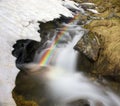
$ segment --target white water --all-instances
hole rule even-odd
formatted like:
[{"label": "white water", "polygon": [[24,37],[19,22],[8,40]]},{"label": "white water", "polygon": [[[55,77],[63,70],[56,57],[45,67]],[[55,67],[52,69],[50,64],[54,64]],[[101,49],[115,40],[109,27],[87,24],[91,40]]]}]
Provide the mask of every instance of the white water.
[{"label": "white water", "polygon": [[[116,95],[107,89],[103,88],[101,85],[97,84],[94,83],[88,80],[83,74],[74,72],[69,72],[69,70],[65,70],[59,69],[55,67],[52,67],[48,73],[46,73],[47,82],[46,80],[47,86],[47,90],[49,94],[50,92],[50,97],[56,102],[62,106],[64,105],[62,104],[66,105],[71,102],[83,99],[83,100],[87,100],[89,102],[90,106],[120,106],[120,98]],[[102,105],[97,105],[100,104]]]},{"label": "white water", "polygon": [[[68,27],[67,33],[66,31],[65,35],[64,34],[63,39],[64,37],[65,36],[68,37],[70,40],[66,46],[67,47],[60,48],[58,49],[58,53],[56,59],[54,60],[55,64],[55,66],[60,67],[61,67],[67,70],[71,70],[71,71],[75,69],[76,66],[77,52],[73,50],[74,45],[77,43],[78,39],[80,39],[84,33],[83,29],[79,26],[70,25],[66,27]],[[70,36],[72,38],[69,38]]]},{"label": "white water", "polygon": [[[73,101],[76,101],[81,99],[86,100],[89,102],[90,106],[120,106],[120,98],[115,94],[111,91],[99,84],[98,83],[89,81],[82,73],[77,73],[76,70],[76,66],[77,52],[74,51],[73,48],[76,43],[81,37],[84,33],[84,30],[79,26],[75,23],[68,25],[70,24],[64,24],[65,26],[67,25],[68,27],[68,29],[61,40],[59,41],[66,40],[66,42],[65,44],[59,43],[56,48],[51,58],[53,58],[49,61],[50,69],[50,70],[45,73],[44,78],[47,86],[46,89],[47,92],[54,101],[56,102],[57,106],[70,106],[67,104]],[[45,49],[42,53],[43,53],[47,50]],[[55,35],[53,36],[56,36],[56,32]]]}]

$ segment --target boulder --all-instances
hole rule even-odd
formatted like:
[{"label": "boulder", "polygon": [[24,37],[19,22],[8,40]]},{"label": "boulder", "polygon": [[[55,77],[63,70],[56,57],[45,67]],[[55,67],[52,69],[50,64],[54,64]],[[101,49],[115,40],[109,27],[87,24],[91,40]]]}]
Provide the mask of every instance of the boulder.
[{"label": "boulder", "polygon": [[89,59],[93,61],[96,61],[98,59],[98,55],[100,50],[100,44],[99,40],[96,35],[96,33],[89,32],[83,35],[83,36],[78,42],[75,46],[74,49],[77,50],[83,54]]}]

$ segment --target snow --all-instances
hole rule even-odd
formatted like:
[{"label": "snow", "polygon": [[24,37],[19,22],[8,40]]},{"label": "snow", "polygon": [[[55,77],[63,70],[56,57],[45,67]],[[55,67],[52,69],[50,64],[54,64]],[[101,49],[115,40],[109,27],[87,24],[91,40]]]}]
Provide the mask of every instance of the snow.
[{"label": "snow", "polygon": [[[31,39],[35,40],[40,41],[39,33],[36,31],[39,29],[37,21],[39,21],[46,22],[54,19],[55,18],[59,18],[61,14],[67,17],[72,17],[72,13],[64,6],[62,6],[66,4],[69,7],[77,8],[75,5],[77,4],[73,2],[68,3],[68,0],[67,1],[57,0],[0,0],[0,50],[1,48],[0,55],[0,106],[15,106],[15,103],[13,99],[12,100],[12,96],[11,92],[15,85],[15,78],[19,71],[16,67],[15,64],[15,59],[11,54],[12,49],[12,45],[19,39]],[[66,1],[67,3],[67,4],[65,3]]]},{"label": "snow", "polygon": [[93,9],[87,9],[88,11],[94,13],[95,14],[99,14],[99,12],[97,10]]},{"label": "snow", "polygon": [[69,0],[65,0],[65,2],[63,2],[63,5],[66,7],[72,9],[70,8],[74,9],[79,10],[78,6],[80,5],[74,2]]},{"label": "snow", "polygon": [[81,5],[91,5],[96,6],[94,5],[96,4],[92,3],[86,2],[88,3],[81,3]]}]

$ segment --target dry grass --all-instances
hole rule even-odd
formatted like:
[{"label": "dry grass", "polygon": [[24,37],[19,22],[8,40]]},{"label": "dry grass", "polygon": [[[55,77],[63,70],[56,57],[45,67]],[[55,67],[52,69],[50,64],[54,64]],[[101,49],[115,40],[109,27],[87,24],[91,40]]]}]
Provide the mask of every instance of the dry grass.
[{"label": "dry grass", "polygon": [[98,60],[96,64],[95,63],[96,69],[96,70],[102,74],[119,74],[120,72],[120,63],[119,65],[120,61],[120,19],[112,18],[111,19],[107,20],[109,19],[103,20],[96,20],[92,21],[88,26],[87,24],[87,28],[91,30],[92,32],[96,32],[102,40],[103,48],[102,46],[102,51]]},{"label": "dry grass", "polygon": [[98,8],[97,10],[102,14],[96,14],[98,15],[94,14],[94,16],[104,17],[108,17],[111,13],[116,13],[114,14],[120,17],[120,0],[103,0],[105,1],[101,0],[85,0],[87,1],[83,0],[73,0],[80,3],[83,2],[90,2],[95,3]]},{"label": "dry grass", "polygon": [[74,1],[81,2],[91,2],[96,4],[100,13],[100,14],[95,15],[93,14],[91,15],[96,16],[104,18],[103,20],[93,20],[92,22],[85,26],[85,28],[89,29],[91,32],[95,32],[97,33],[102,45],[101,50],[98,61],[94,63],[93,73],[97,74],[98,75],[120,75],[120,0],[87,0],[76,0]]}]

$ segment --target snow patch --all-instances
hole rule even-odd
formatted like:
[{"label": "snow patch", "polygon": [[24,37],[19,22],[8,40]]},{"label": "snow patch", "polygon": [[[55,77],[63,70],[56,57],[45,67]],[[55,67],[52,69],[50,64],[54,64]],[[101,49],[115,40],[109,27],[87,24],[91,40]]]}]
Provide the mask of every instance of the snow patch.
[{"label": "snow patch", "polygon": [[[40,41],[39,33],[37,31],[39,28],[39,24],[36,22],[40,21],[45,22],[53,20],[54,18],[58,18],[62,15],[61,14],[67,17],[71,17],[73,16],[71,12],[64,6],[63,5],[66,1],[60,0],[0,0],[0,44],[1,42],[0,47],[1,51],[0,52],[0,106],[15,106],[14,99],[13,101],[11,92],[14,87],[15,79],[19,71],[16,67],[15,64],[15,59],[11,54],[12,49],[12,45],[19,39],[31,39],[35,40]],[[69,7],[72,5],[72,7],[77,8],[75,5],[75,3],[73,2],[68,3],[69,1],[67,0],[67,4],[68,8]]]},{"label": "snow patch", "polygon": [[94,13],[95,14],[99,14],[99,12],[97,10],[93,9],[87,9],[88,11]]}]

